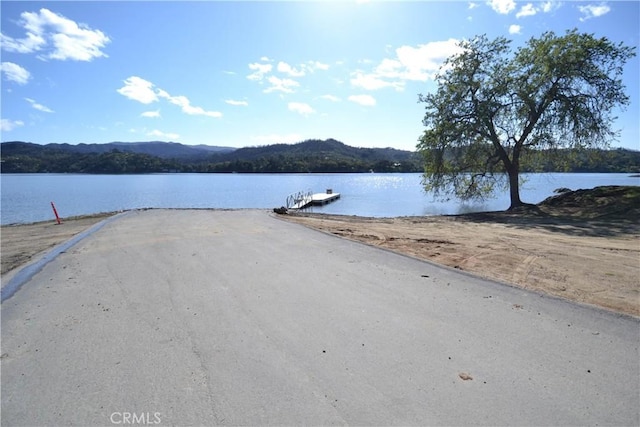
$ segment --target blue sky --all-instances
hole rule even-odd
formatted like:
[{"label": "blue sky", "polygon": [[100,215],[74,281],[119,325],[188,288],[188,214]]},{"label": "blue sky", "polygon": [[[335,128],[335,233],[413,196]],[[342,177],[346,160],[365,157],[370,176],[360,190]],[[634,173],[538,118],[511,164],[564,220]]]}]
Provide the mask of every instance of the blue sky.
[{"label": "blue sky", "polygon": [[[19,140],[40,143],[104,143],[114,141],[164,141],[238,147],[297,142],[312,138],[334,138],[354,147],[389,147],[413,150],[422,131],[423,106],[417,102],[418,94],[435,90],[433,76],[444,59],[456,51],[456,41],[486,33],[490,38],[506,36],[517,46],[549,29],[559,34],[573,28],[631,46],[639,46],[640,2],[579,2],[494,0],[490,1],[368,2],[158,2],[75,2],[1,2],[1,101],[2,141]],[[640,97],[638,56],[626,65],[624,79],[632,103],[626,111],[619,111],[616,127],[622,131],[618,146],[640,149],[639,112]]]}]

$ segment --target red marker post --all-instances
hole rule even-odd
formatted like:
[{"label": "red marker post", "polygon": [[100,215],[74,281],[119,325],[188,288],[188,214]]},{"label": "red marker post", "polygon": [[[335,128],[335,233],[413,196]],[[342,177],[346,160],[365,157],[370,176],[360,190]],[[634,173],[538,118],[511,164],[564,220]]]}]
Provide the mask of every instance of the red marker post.
[{"label": "red marker post", "polygon": [[58,225],[61,224],[61,220],[59,216],[55,206],[53,202],[51,202],[51,206],[55,215],[56,219]]}]

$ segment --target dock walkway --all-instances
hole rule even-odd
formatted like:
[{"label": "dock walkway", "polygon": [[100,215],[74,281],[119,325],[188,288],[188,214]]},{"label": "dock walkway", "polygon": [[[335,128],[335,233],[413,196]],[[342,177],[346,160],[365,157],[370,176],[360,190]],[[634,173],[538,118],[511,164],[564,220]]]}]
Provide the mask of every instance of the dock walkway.
[{"label": "dock walkway", "polygon": [[290,206],[287,206],[288,209],[302,209],[306,208],[310,206],[318,206],[327,204],[336,200],[340,198],[340,193],[335,193],[329,190],[324,193],[317,193],[313,194],[309,193],[301,195],[301,196],[294,199],[293,200]]}]

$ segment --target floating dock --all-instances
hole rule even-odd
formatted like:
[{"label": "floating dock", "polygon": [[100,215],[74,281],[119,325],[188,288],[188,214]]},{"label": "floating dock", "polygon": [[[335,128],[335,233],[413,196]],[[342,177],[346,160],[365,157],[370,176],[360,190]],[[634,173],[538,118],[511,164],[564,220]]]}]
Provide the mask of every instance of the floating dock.
[{"label": "floating dock", "polygon": [[302,209],[306,208],[310,206],[318,206],[327,204],[340,198],[340,193],[334,193],[330,188],[324,193],[317,193],[313,194],[309,193],[304,194],[300,193],[288,199],[288,209]]}]

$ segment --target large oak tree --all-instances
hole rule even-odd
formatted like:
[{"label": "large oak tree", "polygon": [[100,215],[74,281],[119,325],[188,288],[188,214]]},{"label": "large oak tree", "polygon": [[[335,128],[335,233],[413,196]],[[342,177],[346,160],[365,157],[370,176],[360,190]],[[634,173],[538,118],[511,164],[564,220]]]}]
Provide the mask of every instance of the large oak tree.
[{"label": "large oak tree", "polygon": [[560,37],[549,31],[538,38],[533,38],[513,52],[506,38],[490,40],[484,35],[460,43],[461,52],[446,60],[436,78],[437,92],[419,96],[419,101],[425,103],[424,132],[419,140],[418,149],[425,157],[424,187],[439,194],[453,194],[462,199],[481,198],[491,193],[497,183],[509,184],[511,209],[522,205],[519,192],[520,161],[527,150],[565,148],[606,148],[618,133],[613,129],[615,108],[623,108],[630,103],[621,79],[625,63],[635,55],[635,49],[573,30]]}]

